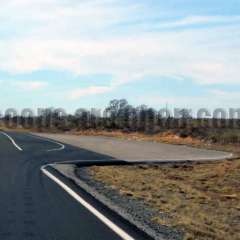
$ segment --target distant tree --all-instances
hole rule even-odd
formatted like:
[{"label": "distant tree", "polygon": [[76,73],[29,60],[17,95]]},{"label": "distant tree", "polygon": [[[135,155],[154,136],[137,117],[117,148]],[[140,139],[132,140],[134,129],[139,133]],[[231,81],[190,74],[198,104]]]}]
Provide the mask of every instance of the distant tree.
[{"label": "distant tree", "polygon": [[85,109],[79,109],[76,115],[77,119],[77,129],[80,130],[84,130],[89,128],[90,124],[90,112]]},{"label": "distant tree", "polygon": [[148,133],[154,133],[155,127],[157,122],[156,111],[152,108],[148,108],[146,111],[146,126],[145,131]]},{"label": "distant tree", "polygon": [[136,122],[138,123],[137,126],[137,130],[140,131],[145,131],[146,127],[147,117],[147,106],[145,105],[141,105],[136,108],[138,121]]},{"label": "distant tree", "polygon": [[192,118],[190,111],[191,110],[185,109],[181,109],[179,112],[181,116],[182,119],[188,119]]},{"label": "distant tree", "polygon": [[110,117],[110,124],[112,128],[120,128],[123,122],[123,118],[124,118],[127,107],[129,106],[127,100],[123,99],[117,100],[118,99],[113,99],[115,100],[110,101],[109,105],[106,109],[106,111]]},{"label": "distant tree", "polygon": [[190,126],[192,117],[190,111],[191,110],[186,109],[182,109],[179,111],[181,118],[179,120],[179,126],[177,127],[185,128]]}]

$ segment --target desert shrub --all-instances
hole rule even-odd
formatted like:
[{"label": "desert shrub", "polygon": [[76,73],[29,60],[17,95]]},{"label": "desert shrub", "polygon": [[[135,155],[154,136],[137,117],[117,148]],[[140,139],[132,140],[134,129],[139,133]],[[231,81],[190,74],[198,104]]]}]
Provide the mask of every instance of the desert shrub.
[{"label": "desert shrub", "polygon": [[188,137],[189,135],[189,130],[187,129],[181,129],[178,134],[179,137],[184,138]]},{"label": "desert shrub", "polygon": [[228,131],[223,133],[221,137],[221,141],[224,143],[239,143],[240,141],[240,133],[238,132],[234,132],[234,130],[230,131]]},{"label": "desert shrub", "polygon": [[232,143],[232,144],[236,143],[240,143],[240,131],[236,129],[219,129],[215,130],[210,130],[206,139],[214,143],[220,143],[225,144]]}]

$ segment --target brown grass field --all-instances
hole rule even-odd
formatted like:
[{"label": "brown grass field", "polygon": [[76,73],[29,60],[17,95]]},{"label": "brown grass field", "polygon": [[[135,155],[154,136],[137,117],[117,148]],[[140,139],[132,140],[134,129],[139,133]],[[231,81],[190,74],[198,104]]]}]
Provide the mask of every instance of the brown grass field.
[{"label": "brown grass field", "polygon": [[164,225],[181,229],[185,234],[185,239],[200,240],[214,239],[218,240],[235,240],[240,239],[240,159],[233,161],[225,161],[205,164],[165,165],[162,166],[158,165],[125,166],[117,167],[93,167],[89,170],[97,180],[103,182],[112,188],[118,190],[120,194],[132,198],[141,199],[148,205],[160,212],[167,213],[167,218],[162,219],[160,216],[152,220]]}]

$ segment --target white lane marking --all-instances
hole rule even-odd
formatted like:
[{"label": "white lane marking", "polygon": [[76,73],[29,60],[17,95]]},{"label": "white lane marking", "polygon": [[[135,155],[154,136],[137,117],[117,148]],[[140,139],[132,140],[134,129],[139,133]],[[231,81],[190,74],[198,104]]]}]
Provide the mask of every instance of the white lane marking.
[{"label": "white lane marking", "polygon": [[49,152],[56,151],[60,151],[64,149],[65,149],[65,145],[55,141],[48,139],[47,139],[43,137],[38,136],[31,134],[31,136],[36,138],[50,142],[56,144],[60,146],[60,148],[56,148],[48,150],[46,151]]},{"label": "white lane marking", "polygon": [[13,138],[6,133],[4,132],[0,132],[7,137],[12,143],[19,151],[23,151],[23,149],[15,142]]},{"label": "white lane marking", "polygon": [[42,172],[56,183],[62,188],[71,196],[76,200],[82,205],[86,208],[100,220],[106,225],[113,231],[123,239],[126,240],[136,240],[133,238],[106,217],[91,205],[82,198],[75,192],[65,184],[48,171],[43,167],[45,167],[44,165],[41,169]]}]

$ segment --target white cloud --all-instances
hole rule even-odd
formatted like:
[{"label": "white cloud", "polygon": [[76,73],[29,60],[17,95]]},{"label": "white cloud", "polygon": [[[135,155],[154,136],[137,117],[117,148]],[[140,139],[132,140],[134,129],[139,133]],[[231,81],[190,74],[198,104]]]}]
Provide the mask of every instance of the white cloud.
[{"label": "white cloud", "polygon": [[113,88],[112,87],[102,86],[91,86],[91,87],[75,89],[76,90],[71,91],[67,94],[67,98],[71,100],[75,100],[82,97],[92,95],[102,94],[110,92]]},{"label": "white cloud", "polygon": [[165,22],[157,24],[158,27],[170,28],[173,27],[182,27],[194,25],[212,24],[229,23],[239,23],[240,21],[240,16],[187,16],[187,17],[173,21]]},{"label": "white cloud", "polygon": [[21,90],[28,91],[33,91],[42,89],[48,86],[48,83],[47,82],[35,81],[13,81],[11,82],[13,86]]},{"label": "white cloud", "polygon": [[[137,19],[147,17],[146,13],[140,4],[131,4],[125,5],[113,0],[73,1],[55,0],[51,1],[43,0],[10,0],[1,2],[0,16],[4,24],[8,23],[9,15],[16,28],[23,29],[20,35],[15,38],[0,39],[0,69],[13,73],[30,72],[42,69],[67,70],[77,74],[109,74],[113,75],[113,81],[108,87],[92,87],[72,91],[75,96],[81,96],[110,91],[115,87],[132,81],[136,81],[143,76],[155,75],[162,76],[184,76],[200,84],[230,83],[240,83],[239,75],[240,55],[240,31],[239,16],[187,16],[175,21],[160,22],[159,26],[166,27],[165,31],[151,31],[151,23],[143,30],[141,29],[119,32],[116,25]],[[198,29],[188,29],[175,31],[166,29],[174,27],[188,26],[198,24],[208,24],[211,23],[235,23],[235,25]],[[113,32],[118,34],[113,36]]]},{"label": "white cloud", "polygon": [[123,82],[128,82],[133,76],[140,75],[179,76],[185,76],[201,84],[224,83],[239,83],[238,70],[240,63],[240,43],[234,43],[229,45],[229,42],[234,40],[238,37],[239,27],[225,27],[208,30],[204,29],[198,31],[194,30],[179,32],[153,33],[144,33],[140,36],[135,37],[107,38],[103,40],[66,40],[57,40],[53,39],[47,40],[39,40],[35,38],[29,39],[18,39],[18,41],[10,41],[0,43],[1,54],[0,59],[0,68],[14,73],[23,72],[29,72],[41,69],[55,69],[68,70],[77,74],[88,74],[107,73],[113,75],[115,79],[122,79]]},{"label": "white cloud", "polygon": [[180,96],[169,95],[167,96],[163,96],[152,94],[147,93],[146,95],[138,97],[138,104],[144,103],[157,109],[163,108],[168,105],[169,109],[173,110],[175,108],[187,108],[197,110],[202,108],[206,108],[211,110],[215,108],[239,108],[240,95],[240,91],[227,91],[219,89],[213,89],[206,91],[204,95],[198,96],[190,96],[186,95]]},{"label": "white cloud", "polygon": [[232,100],[236,101],[237,100],[236,104],[237,103],[240,101],[240,91],[226,91],[218,89],[213,89],[208,92],[213,96],[217,96],[225,100]]}]

